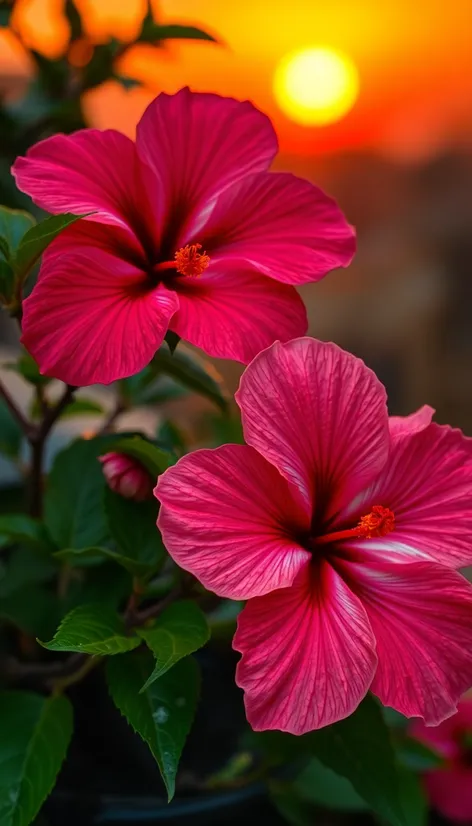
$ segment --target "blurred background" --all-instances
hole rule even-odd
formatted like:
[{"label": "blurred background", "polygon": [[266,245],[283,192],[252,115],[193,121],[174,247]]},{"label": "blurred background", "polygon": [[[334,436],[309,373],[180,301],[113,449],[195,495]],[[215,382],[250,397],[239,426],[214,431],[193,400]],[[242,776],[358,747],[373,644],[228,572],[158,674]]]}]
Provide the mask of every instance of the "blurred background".
[{"label": "blurred background", "polygon": [[[271,116],[280,139],[280,153],[275,166],[313,180],[336,198],[358,233],[358,253],[353,265],[301,290],[308,307],[311,335],[333,340],[363,357],[387,385],[392,413],[407,413],[426,402],[437,408],[437,419],[472,431],[472,6],[470,0],[330,0],[329,4],[320,0],[161,0],[148,4],[143,0],[19,0],[0,4],[0,203],[28,208],[28,202],[13,189],[8,171],[12,158],[42,136],[87,125],[118,128],[131,136],[147,103],[160,91],[173,92],[184,86],[250,100]],[[217,364],[233,391],[240,372],[238,365]],[[144,37],[143,17],[148,25],[158,22],[167,35]],[[13,343],[15,330],[1,317],[0,339]],[[192,36],[192,28],[172,38],[174,26],[197,27],[208,39]],[[197,418],[202,412],[196,401],[190,412]],[[89,80],[76,84],[74,72]]]}]

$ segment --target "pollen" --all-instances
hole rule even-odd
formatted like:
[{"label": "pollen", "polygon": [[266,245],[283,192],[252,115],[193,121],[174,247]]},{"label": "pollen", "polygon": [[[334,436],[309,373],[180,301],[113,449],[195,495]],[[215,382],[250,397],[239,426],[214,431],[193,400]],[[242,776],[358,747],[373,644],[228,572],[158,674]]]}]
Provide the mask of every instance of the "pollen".
[{"label": "pollen", "polygon": [[180,248],[175,254],[176,270],[184,276],[197,277],[203,273],[210,263],[210,257],[204,252],[199,252],[202,248],[202,244],[193,244]]},{"label": "pollen", "polygon": [[394,530],[395,526],[395,516],[393,511],[380,505],[374,505],[369,513],[361,517],[357,527],[358,536],[365,538],[373,538],[385,536]]}]

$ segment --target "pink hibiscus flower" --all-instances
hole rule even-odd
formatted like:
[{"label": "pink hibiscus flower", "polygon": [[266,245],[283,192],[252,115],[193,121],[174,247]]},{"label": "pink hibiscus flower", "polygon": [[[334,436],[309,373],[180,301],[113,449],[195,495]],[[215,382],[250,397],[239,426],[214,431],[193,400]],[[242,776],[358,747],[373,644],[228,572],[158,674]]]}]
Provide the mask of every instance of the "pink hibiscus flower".
[{"label": "pink hibiscus flower", "polygon": [[472,698],[469,694],[459,704],[457,713],[435,728],[426,728],[421,721],[415,721],[411,728],[411,732],[417,739],[433,748],[445,761],[444,767],[427,772],[424,779],[429,798],[432,804],[440,813],[451,821],[461,823],[472,823]]},{"label": "pink hibiscus flower", "polygon": [[458,698],[472,683],[472,587],[455,569],[472,561],[472,442],[458,431],[431,423],[432,409],[426,407],[407,418],[388,418],[385,389],[363,362],[332,344],[301,337],[286,344],[277,343],[256,357],[244,373],[237,396],[247,445],[227,445],[214,450],[200,450],[185,457],[161,476],[155,492],[162,505],[158,524],[172,558],[220,596],[248,601],[239,618],[234,647],[243,654],[237,669],[237,684],[244,689],[247,718],[255,730],[278,729],[300,734],[332,723],[352,713],[370,688],[385,703],[407,716],[420,716],[433,725],[454,712]]},{"label": "pink hibiscus flower", "polygon": [[354,233],[333,200],[316,187],[289,174],[267,172],[278,146],[270,121],[249,103],[182,90],[174,96],[160,95],[149,106],[138,125],[136,143],[115,130],[85,129],[69,136],[58,135],[38,143],[12,167],[19,188],[30,195],[36,204],[51,212],[94,213],[61,234],[45,254],[37,286],[24,304],[23,341],[38,363],[42,372],[77,386],[108,382],[134,374],[148,364],[169,329],[214,356],[247,362],[277,338],[287,340],[306,331],[306,311],[294,285],[318,280],[333,268],[349,264],[355,251]]}]

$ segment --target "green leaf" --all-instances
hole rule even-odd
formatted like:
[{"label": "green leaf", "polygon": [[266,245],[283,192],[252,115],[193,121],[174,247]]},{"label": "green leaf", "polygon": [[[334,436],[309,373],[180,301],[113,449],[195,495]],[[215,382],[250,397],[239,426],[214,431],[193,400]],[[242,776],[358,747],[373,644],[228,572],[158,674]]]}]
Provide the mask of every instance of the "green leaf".
[{"label": "green leaf", "polygon": [[406,735],[397,746],[399,757],[403,765],[415,771],[420,772],[430,771],[439,768],[444,765],[444,758],[436,751],[424,744]]},{"label": "green leaf", "polygon": [[41,642],[42,646],[52,651],[85,653],[93,655],[110,655],[121,654],[137,647],[140,643],[139,638],[134,635],[128,636],[123,622],[117,613],[99,603],[79,606],[65,616],[52,640],[48,642]]},{"label": "green leaf", "polygon": [[399,766],[398,769],[400,796],[404,817],[404,822],[409,826],[422,826],[426,823],[428,810],[428,804],[423,786],[419,775],[409,770],[403,766]]},{"label": "green leaf", "polygon": [[172,355],[173,355],[178,345],[181,340],[180,336],[174,332],[170,330],[168,330],[165,336],[165,340]]},{"label": "green leaf", "polygon": [[114,79],[118,81],[122,87],[126,90],[130,90],[141,86],[141,82],[137,79],[126,76],[119,74],[114,74]]},{"label": "green leaf", "polygon": [[17,458],[20,449],[23,436],[20,426],[9,410],[5,403],[0,398],[0,452],[11,458]]},{"label": "green leaf", "polygon": [[160,677],[180,660],[205,645],[210,636],[208,625],[205,616],[196,603],[189,601],[179,601],[169,606],[156,621],[153,627],[146,629],[138,629],[138,634],[146,643],[154,655],[156,661],[154,669],[142,688],[141,692],[145,691]]},{"label": "green leaf", "polygon": [[38,365],[32,356],[27,351],[23,351],[16,362],[5,364],[4,368],[12,371],[21,376],[26,381],[34,386],[45,386],[53,380],[40,374]]},{"label": "green leaf", "polygon": [[[99,414],[103,414],[103,408],[95,401],[83,398],[77,398],[69,404],[61,415],[61,420],[82,415]],[[37,398],[34,398],[30,410],[30,415],[34,418],[38,418],[42,412],[39,404]]]},{"label": "green leaf", "polygon": [[148,745],[158,765],[167,790],[169,802],[175,794],[175,779],[182,750],[193,721],[198,701],[200,686],[200,676],[196,662],[190,657],[183,659],[149,687],[145,693],[138,693],[152,666],[151,656],[144,652],[111,659],[107,662],[108,683],[111,696],[117,707],[133,728]]},{"label": "green leaf", "polygon": [[168,453],[155,445],[151,442],[138,436],[127,437],[117,436],[108,444],[108,452],[114,452],[123,453],[137,459],[149,472],[152,476],[156,477],[170,466],[173,462],[172,456]]},{"label": "green leaf", "polygon": [[162,404],[172,399],[180,398],[188,393],[187,389],[183,387],[167,376],[162,376],[156,377],[155,372],[148,366],[137,374],[126,379],[120,381],[120,389],[123,396],[127,403],[134,406],[153,404]]},{"label": "green leaf", "polygon": [[0,515],[0,535],[6,535],[12,543],[23,543],[36,548],[46,551],[50,551],[52,547],[51,541],[43,524],[38,521],[23,514],[11,514],[7,515]]},{"label": "green leaf", "polygon": [[352,785],[346,778],[338,775],[317,760],[313,758],[292,786],[294,793],[302,800],[330,809],[353,811],[362,811],[368,808],[364,800],[357,794]]},{"label": "green leaf", "polygon": [[70,27],[70,37],[71,41],[77,40],[78,38],[82,37],[83,31],[81,17],[76,6],[72,0],[66,0],[64,12]]},{"label": "green leaf", "polygon": [[15,281],[15,274],[10,264],[0,259],[0,300],[3,300],[6,304],[10,303],[13,297]]},{"label": "green leaf", "polygon": [[46,698],[39,695],[23,692],[3,692],[0,697],[0,823],[4,826],[28,826],[37,814],[42,804],[52,789],[64,759],[72,735],[73,715],[72,707],[67,697],[57,696]]},{"label": "green leaf", "polygon": [[300,738],[306,740],[311,752],[326,766],[336,773],[348,779],[356,791],[377,814],[396,825],[405,823],[400,796],[398,768],[395,754],[390,738],[390,733],[384,721],[380,707],[372,697],[368,696],[351,716],[333,725]]},{"label": "green leaf", "polygon": [[8,27],[12,9],[12,5],[2,5],[0,8],[0,27]]},{"label": "green leaf", "polygon": [[108,551],[107,555],[123,566],[133,574],[139,576],[149,574],[157,568],[164,557],[165,551],[160,534],[156,525],[158,506],[157,500],[138,502],[121,497],[106,487],[105,494],[105,510],[108,522],[108,529],[119,548],[120,552]]},{"label": "green leaf", "polygon": [[52,538],[58,548],[79,549],[101,546],[109,536],[103,505],[103,496],[105,488],[105,480],[97,457],[101,454],[107,452],[107,440],[98,438],[89,440],[77,440],[59,454],[56,458],[49,476],[45,497],[45,523]]},{"label": "green leaf", "polygon": [[74,215],[70,213],[66,213],[49,217],[27,231],[20,243],[16,253],[15,264],[15,269],[18,277],[24,279],[38,260],[44,251],[54,239],[58,236],[60,232],[88,215],[93,214],[90,212],[85,215]]},{"label": "green leaf", "polygon": [[147,42],[154,43],[169,39],[180,39],[201,40],[213,42],[218,42],[216,38],[208,33],[196,27],[176,24],[160,25],[151,20],[147,19],[144,24],[138,40],[142,42]]},{"label": "green leaf", "polygon": [[[8,243],[6,239],[1,236],[0,237],[0,256],[2,256],[3,256],[4,261],[8,261],[8,260],[10,256],[10,251]],[[0,263],[3,259],[0,257]]]},{"label": "green leaf", "polygon": [[132,590],[132,578],[129,573],[112,562],[107,561],[103,564],[89,568],[86,576],[74,576],[71,580],[63,603],[66,613],[80,605],[88,603],[98,603],[114,611],[118,611],[119,608],[129,596]]},{"label": "green leaf", "polygon": [[312,826],[318,822],[319,813],[314,808],[312,804],[300,798],[294,791],[290,785],[272,781],[269,785],[270,798],[273,804],[284,820],[292,826]]},{"label": "green leaf", "polygon": [[163,345],[156,354],[150,364],[156,375],[163,374],[170,376],[189,389],[209,399],[224,411],[228,409],[228,399],[223,387],[222,379],[211,363],[199,357],[189,355],[180,349],[172,355],[167,346]]},{"label": "green leaf", "polygon": [[67,548],[56,551],[53,555],[56,560],[69,563],[75,567],[94,567],[100,565],[109,557],[115,559],[118,554],[107,547],[87,547],[85,548]]},{"label": "green leaf", "polygon": [[91,59],[83,69],[82,86],[83,90],[94,88],[114,76],[114,65],[117,49],[117,43],[113,39],[108,43],[96,45]]},{"label": "green leaf", "polygon": [[[28,585],[47,581],[53,578],[57,572],[58,565],[51,556],[49,547],[43,551],[38,545],[30,547],[19,547],[9,553],[4,572],[0,576],[0,596],[5,597]],[[12,544],[9,539],[7,544]]]},{"label": "green leaf", "polygon": [[6,246],[9,252],[6,257],[13,259],[16,251],[20,243],[26,232],[32,228],[36,222],[33,216],[22,210],[14,210],[0,205],[0,236],[3,240],[2,249],[4,252]]},{"label": "green leaf", "polygon": [[49,636],[54,633],[60,615],[58,600],[54,593],[42,586],[30,583],[4,596],[0,596],[0,617],[20,629],[26,634],[35,637]]}]

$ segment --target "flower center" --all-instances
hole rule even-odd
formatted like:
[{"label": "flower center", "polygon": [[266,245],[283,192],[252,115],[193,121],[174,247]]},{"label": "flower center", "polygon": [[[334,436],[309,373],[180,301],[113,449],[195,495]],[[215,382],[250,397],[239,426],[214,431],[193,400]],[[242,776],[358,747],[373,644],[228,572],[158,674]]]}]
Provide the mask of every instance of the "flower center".
[{"label": "flower center", "polygon": [[174,256],[174,260],[165,261],[161,262],[154,267],[154,271],[175,270],[182,275],[190,277],[199,277],[209,265],[210,261],[210,257],[205,252],[200,252],[202,245],[198,243],[196,244],[189,244],[179,249]]},{"label": "flower center", "polygon": [[374,505],[369,513],[361,517],[356,527],[352,529],[345,530],[329,533],[316,538],[315,545],[326,544],[348,538],[363,538],[370,539],[385,536],[394,530],[395,526],[395,516],[393,511],[380,505]]},{"label": "flower center", "polygon": [[176,270],[186,276],[197,277],[203,273],[210,263],[210,258],[205,252],[201,253],[202,245],[197,243],[180,248],[175,254]]}]

